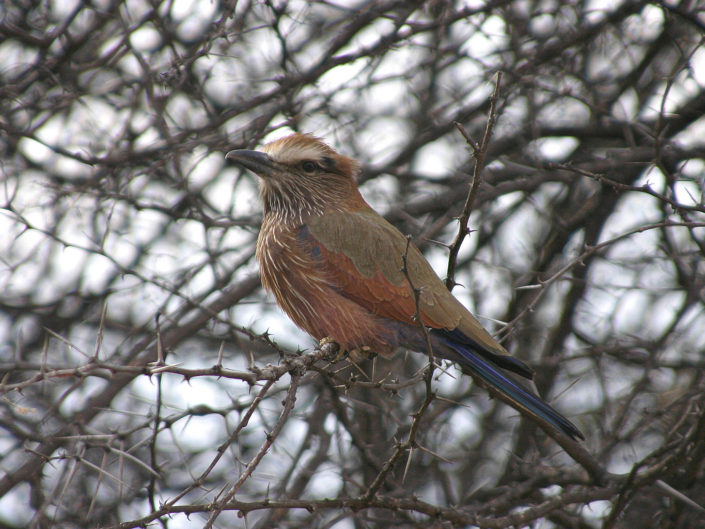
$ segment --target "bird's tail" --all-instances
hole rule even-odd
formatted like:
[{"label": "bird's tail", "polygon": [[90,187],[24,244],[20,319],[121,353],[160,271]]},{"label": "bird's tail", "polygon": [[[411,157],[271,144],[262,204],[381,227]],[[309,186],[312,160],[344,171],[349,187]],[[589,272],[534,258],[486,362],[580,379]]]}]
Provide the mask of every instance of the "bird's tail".
[{"label": "bird's tail", "polygon": [[484,355],[475,351],[471,344],[460,343],[447,335],[440,338],[443,343],[454,350],[460,357],[460,362],[466,370],[479,379],[499,398],[519,411],[536,418],[541,422],[548,424],[572,438],[584,439],[583,434],[566,418],[541,399],[523,387],[509,376]]}]

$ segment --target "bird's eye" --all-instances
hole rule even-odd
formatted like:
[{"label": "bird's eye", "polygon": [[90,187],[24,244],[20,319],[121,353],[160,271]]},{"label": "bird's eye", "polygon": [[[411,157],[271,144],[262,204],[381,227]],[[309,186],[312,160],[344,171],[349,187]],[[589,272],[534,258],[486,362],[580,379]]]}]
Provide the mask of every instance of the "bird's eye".
[{"label": "bird's eye", "polygon": [[301,165],[302,169],[307,173],[312,173],[316,171],[317,167],[317,165],[312,161],[304,161]]}]

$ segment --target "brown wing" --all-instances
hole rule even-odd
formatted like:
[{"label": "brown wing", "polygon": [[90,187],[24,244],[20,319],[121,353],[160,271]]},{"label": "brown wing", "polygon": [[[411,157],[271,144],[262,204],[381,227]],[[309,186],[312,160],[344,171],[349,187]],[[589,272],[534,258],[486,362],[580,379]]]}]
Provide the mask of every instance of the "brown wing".
[{"label": "brown wing", "polygon": [[341,293],[371,311],[382,316],[413,324],[416,311],[415,301],[408,280],[403,271],[403,257],[406,252],[408,273],[415,288],[420,289],[419,309],[425,325],[433,328],[451,330],[457,329],[468,337],[495,354],[507,355],[506,351],[499,345],[459,301],[448,291],[419,250],[412,244],[407,245],[406,237],[371,208],[355,212],[331,212],[311,220],[307,225],[313,253],[320,252],[320,263],[325,267],[330,279]]}]

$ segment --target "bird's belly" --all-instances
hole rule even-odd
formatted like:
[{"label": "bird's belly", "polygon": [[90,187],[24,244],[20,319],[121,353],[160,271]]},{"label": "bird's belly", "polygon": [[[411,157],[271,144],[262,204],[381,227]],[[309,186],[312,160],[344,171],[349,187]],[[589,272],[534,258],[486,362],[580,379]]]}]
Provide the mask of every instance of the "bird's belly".
[{"label": "bird's belly", "polygon": [[369,311],[354,301],[341,295],[322,270],[313,263],[304,259],[288,256],[284,253],[280,253],[274,258],[260,257],[260,271],[264,287],[273,294],[278,304],[296,325],[318,340],[329,337],[338,343],[342,349],[350,351],[367,346],[379,354],[387,354],[392,352],[394,348],[390,343],[390,334],[385,327],[383,319]]}]

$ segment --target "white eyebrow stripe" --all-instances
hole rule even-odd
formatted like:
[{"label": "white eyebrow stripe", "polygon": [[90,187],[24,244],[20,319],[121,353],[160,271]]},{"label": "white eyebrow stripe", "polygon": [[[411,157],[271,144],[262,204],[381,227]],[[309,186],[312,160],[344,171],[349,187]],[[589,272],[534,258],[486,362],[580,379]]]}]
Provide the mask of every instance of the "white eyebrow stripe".
[{"label": "white eyebrow stripe", "polygon": [[266,145],[261,150],[270,155],[276,161],[280,163],[293,163],[305,160],[318,160],[326,154],[326,150],[317,146],[316,144],[306,145],[283,145],[274,143],[276,144]]}]

